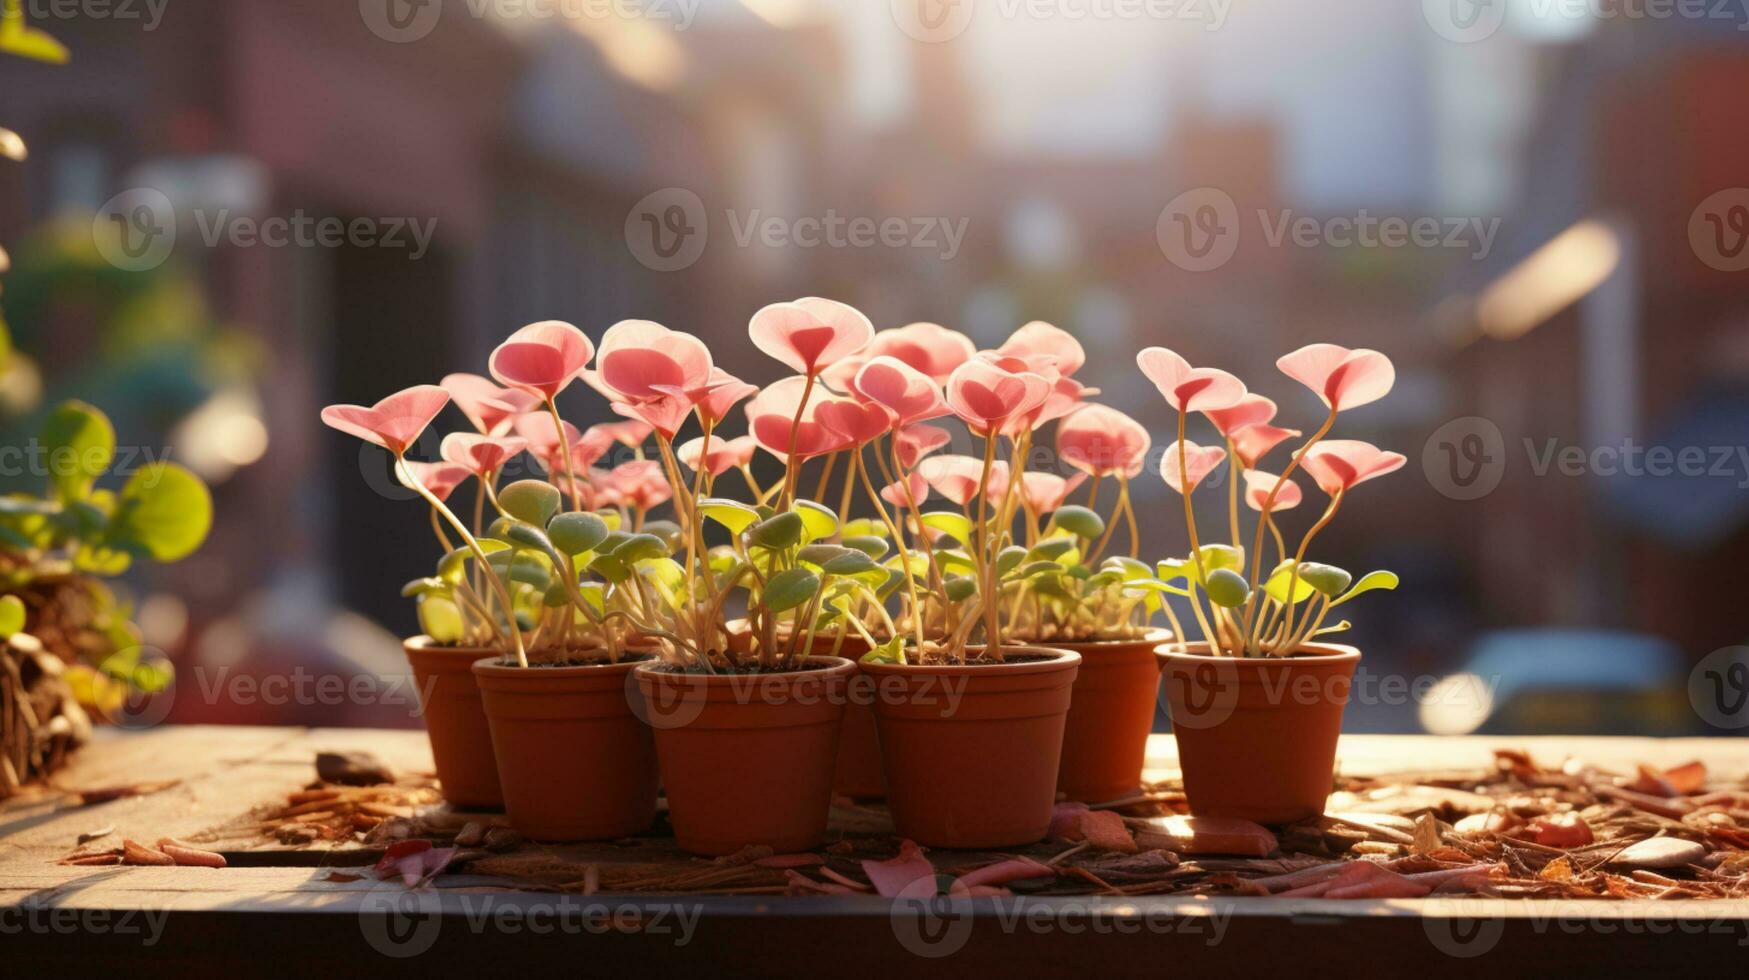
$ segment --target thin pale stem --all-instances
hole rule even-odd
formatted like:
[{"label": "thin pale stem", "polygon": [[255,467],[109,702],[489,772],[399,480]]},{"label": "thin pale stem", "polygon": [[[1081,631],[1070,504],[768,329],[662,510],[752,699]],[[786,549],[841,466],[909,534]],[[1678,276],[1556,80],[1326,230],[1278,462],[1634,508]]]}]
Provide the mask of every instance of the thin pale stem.
[{"label": "thin pale stem", "polygon": [[405,482],[426,499],[428,503],[446,519],[471,550],[495,589],[502,606],[517,658],[520,666],[527,667],[528,662],[521,631],[516,619],[514,604],[506,587],[495,572],[491,570],[486,556],[475,538],[468,531],[464,523],[411,472],[402,454],[396,453],[395,461]]}]

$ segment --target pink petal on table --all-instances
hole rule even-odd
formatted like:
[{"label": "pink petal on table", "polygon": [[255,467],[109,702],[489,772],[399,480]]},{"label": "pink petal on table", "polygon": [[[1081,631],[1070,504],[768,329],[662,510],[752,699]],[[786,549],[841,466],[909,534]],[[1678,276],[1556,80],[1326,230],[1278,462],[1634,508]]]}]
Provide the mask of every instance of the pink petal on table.
[{"label": "pink petal on table", "polygon": [[1592,828],[1578,813],[1569,811],[1534,818],[1525,832],[1529,838],[1544,846],[1564,849],[1584,846],[1593,843],[1595,838]]},{"label": "pink petal on table", "polygon": [[1268,829],[1254,822],[1235,818],[1173,815],[1146,819],[1141,825],[1146,832],[1164,838],[1167,849],[1190,854],[1228,854],[1264,857],[1277,850],[1277,838]]},{"label": "pink petal on table", "polygon": [[1133,853],[1139,850],[1138,844],[1126,825],[1122,816],[1111,810],[1090,810],[1081,814],[1079,820],[1079,832],[1095,849],[1129,853]]},{"label": "pink petal on table", "polygon": [[1409,898],[1426,896],[1433,888],[1427,883],[1415,881],[1372,862],[1362,860],[1350,863],[1330,884],[1323,897],[1333,899],[1384,898]]},{"label": "pink petal on table", "polygon": [[1663,773],[1665,780],[1675,789],[1678,794],[1689,795],[1704,789],[1707,781],[1707,768],[1703,762],[1695,760],[1668,770]]},{"label": "pink petal on table", "polygon": [[425,839],[410,839],[398,841],[388,846],[373,869],[381,877],[396,867],[401,859],[433,849],[432,841]]},{"label": "pink petal on table", "polygon": [[1388,357],[1377,351],[1365,349],[1353,350],[1333,344],[1311,344],[1280,358],[1276,364],[1281,371],[1311,389],[1326,405],[1338,410],[1354,408],[1382,398],[1392,389],[1395,377],[1394,368]]},{"label": "pink petal on table", "polygon": [[843,885],[852,890],[862,892],[868,892],[872,890],[870,885],[856,881],[828,867],[823,866],[819,869],[819,873],[828,879],[839,884]]},{"label": "pink petal on table", "polygon": [[1058,802],[1053,809],[1051,822],[1047,837],[1052,840],[1073,842],[1083,839],[1079,829],[1081,815],[1089,811],[1088,804],[1072,801]]},{"label": "pink petal on table", "polygon": [[878,894],[884,897],[897,897],[909,886],[920,880],[932,878],[935,873],[934,868],[916,844],[908,838],[901,842],[900,852],[895,858],[885,861],[863,860],[862,867]]},{"label": "pink petal on table", "polygon": [[964,891],[964,897],[970,898],[987,897],[1007,897],[1013,895],[1009,889],[987,885],[967,886]]},{"label": "pink petal on table", "polygon": [[960,876],[959,883],[970,889],[985,885],[1002,885],[1012,881],[1043,877],[1055,877],[1056,869],[1030,858],[1017,857],[984,866]]}]

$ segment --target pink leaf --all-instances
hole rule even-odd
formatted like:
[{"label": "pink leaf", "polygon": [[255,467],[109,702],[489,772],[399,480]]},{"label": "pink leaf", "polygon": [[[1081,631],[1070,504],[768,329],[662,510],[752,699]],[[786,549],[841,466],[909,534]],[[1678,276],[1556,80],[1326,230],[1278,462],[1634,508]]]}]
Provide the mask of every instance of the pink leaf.
[{"label": "pink leaf", "polygon": [[490,374],[502,384],[550,399],[554,397],[585,370],[594,353],[593,343],[573,325],[559,321],[543,321],[526,326],[517,331],[493,352],[489,360]]},{"label": "pink leaf", "polygon": [[1023,417],[1044,404],[1052,389],[1052,381],[1034,372],[1008,369],[980,355],[962,364],[948,379],[946,400],[949,409],[979,435],[1002,429],[1012,419]]},{"label": "pink leaf", "polygon": [[750,321],[749,336],[758,349],[804,375],[818,374],[821,369],[864,349],[873,339],[874,331],[867,317],[848,305],[820,298],[804,298],[788,303],[773,304],[758,311]]},{"label": "pink leaf", "polygon": [[1065,463],[1089,475],[1120,475],[1131,479],[1142,471],[1152,441],[1147,430],[1124,413],[1104,405],[1089,404],[1071,413],[1060,422],[1057,429],[1057,448]]},{"label": "pink leaf", "polygon": [[[428,462],[406,461],[404,465],[414,479],[440,501],[447,501],[454,489],[474,474],[468,467],[446,462]],[[407,476],[397,472],[397,479],[407,486]]]},{"label": "pink leaf", "polygon": [[626,320],[614,325],[602,336],[597,369],[602,382],[622,399],[633,402],[664,396],[658,388],[676,388],[686,392],[706,388],[714,371],[711,355],[704,343],[692,335],[671,330],[655,322],[644,320]]},{"label": "pink leaf", "polygon": [[321,414],[322,421],[329,426],[385,448],[397,455],[404,453],[419,437],[448,402],[450,396],[443,388],[431,385],[420,385],[392,394],[368,408],[354,405],[335,405],[324,408]]},{"label": "pink leaf", "polygon": [[868,357],[891,356],[930,378],[938,384],[944,383],[954,370],[974,355],[976,349],[970,340],[961,333],[933,323],[919,322],[877,333],[866,350]]},{"label": "pink leaf", "polygon": [[1243,383],[1229,373],[1211,368],[1193,368],[1175,352],[1159,347],[1143,349],[1137,356],[1138,366],[1172,407],[1180,412],[1217,410],[1235,406],[1247,392]]},{"label": "pink leaf", "polygon": [[862,868],[881,897],[897,897],[915,882],[934,879],[935,869],[912,840],[906,839],[901,842],[899,854],[895,858],[885,861],[863,860]]},{"label": "pink leaf", "polygon": [[1262,511],[1270,493],[1275,491],[1276,497],[1270,508],[1272,513],[1292,509],[1302,503],[1303,495],[1299,486],[1290,479],[1281,483],[1278,492],[1275,488],[1280,479],[1278,475],[1256,470],[1244,471],[1246,504],[1254,510]]},{"label": "pink leaf", "polygon": [[1044,358],[1063,378],[1072,375],[1085,363],[1086,357],[1083,347],[1073,336],[1053,325],[1042,321],[1032,321],[1019,328],[998,349],[998,353],[1031,359]]},{"label": "pink leaf", "polygon": [[1299,430],[1280,428],[1264,422],[1240,427],[1229,435],[1234,453],[1247,468],[1256,466],[1263,456],[1286,439],[1302,435]]},{"label": "pink leaf", "polygon": [[854,389],[861,396],[884,407],[892,415],[894,427],[902,427],[940,417],[949,412],[937,383],[927,375],[891,356],[878,356],[867,362],[855,375]]},{"label": "pink leaf", "polygon": [[1057,874],[1054,868],[1027,857],[1018,857],[984,866],[961,876],[958,883],[969,889],[989,885],[1002,885],[1012,881],[1043,877],[1053,877]]},{"label": "pink leaf", "polygon": [[1247,426],[1269,423],[1277,413],[1277,405],[1269,398],[1248,392],[1235,404],[1226,408],[1206,410],[1205,414],[1223,436],[1229,439],[1239,430]]},{"label": "pink leaf", "polygon": [[1278,368],[1313,391],[1326,405],[1336,410],[1350,409],[1381,399],[1392,389],[1395,377],[1394,368],[1388,357],[1377,351],[1366,349],[1353,350],[1333,344],[1311,344],[1278,359]]},{"label": "pink leaf", "polygon": [[1368,480],[1391,473],[1403,466],[1407,460],[1402,454],[1380,450],[1372,444],[1356,440],[1324,440],[1307,449],[1302,457],[1302,466],[1325,493],[1332,495],[1347,490]]},{"label": "pink leaf", "polygon": [[[1183,460],[1181,461],[1179,443],[1175,442],[1167,447],[1161,459],[1161,475],[1166,484],[1182,494],[1193,493],[1197,486],[1226,459],[1226,451],[1218,447],[1202,447],[1187,440],[1183,444]],[[1185,473],[1181,471],[1181,462],[1188,471],[1188,482]]]}]

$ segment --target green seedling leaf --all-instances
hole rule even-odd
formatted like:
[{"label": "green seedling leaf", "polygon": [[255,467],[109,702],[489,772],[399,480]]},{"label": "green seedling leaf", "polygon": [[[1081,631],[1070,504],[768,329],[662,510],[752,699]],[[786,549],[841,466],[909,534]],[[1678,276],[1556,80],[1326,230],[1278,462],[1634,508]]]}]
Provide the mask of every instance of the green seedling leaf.
[{"label": "green seedling leaf", "polygon": [[1156,578],[1168,582],[1182,580],[1188,583],[1194,578],[1194,570],[1188,560],[1170,559],[1164,559],[1156,563]]},{"label": "green seedling leaf", "polygon": [[498,502],[505,512],[518,520],[538,528],[545,527],[558,512],[561,505],[561,496],[559,490],[548,482],[537,480],[522,480],[511,484],[498,492]]},{"label": "green seedling leaf", "polygon": [[1073,560],[1064,562],[1063,557],[1072,553],[1078,558],[1079,553],[1076,547],[1076,541],[1071,538],[1053,538],[1039,541],[1026,556],[1033,561],[1048,561],[1060,564],[1072,564]]},{"label": "green seedling leaf", "polygon": [[401,595],[405,598],[430,594],[449,595],[454,590],[450,583],[441,578],[431,577],[411,580],[402,587]]},{"label": "green seedling leaf", "polygon": [[854,549],[863,553],[876,560],[883,558],[891,548],[888,542],[884,537],[868,535],[853,535],[844,537],[841,542],[845,547]]},{"label": "green seedling leaf", "polygon": [[546,534],[536,526],[518,521],[511,521],[505,531],[505,538],[514,548],[538,550],[543,553],[557,554],[556,550]]},{"label": "green seedling leaf", "polygon": [[1367,592],[1377,590],[1394,590],[1398,585],[1400,580],[1397,574],[1386,570],[1379,570],[1368,573],[1360,578],[1347,592],[1333,602],[1332,606],[1339,605]]},{"label": "green seedling leaf", "polygon": [[844,553],[827,561],[821,568],[828,574],[843,576],[855,576],[870,572],[880,572],[884,581],[884,572],[878,564],[866,554],[859,551],[844,549]]},{"label": "green seedling leaf", "polygon": [[1209,573],[1205,590],[1211,602],[1226,608],[1236,608],[1245,604],[1251,594],[1248,583],[1244,577],[1231,569],[1221,568]]},{"label": "green seedling leaf", "polygon": [[821,566],[850,550],[842,545],[827,543],[817,543],[804,546],[798,551],[796,556],[797,560],[816,566]]},{"label": "green seedling leaf", "polygon": [[1240,549],[1226,544],[1210,544],[1202,547],[1199,553],[1204,576],[1217,569],[1244,570],[1244,552]]},{"label": "green seedling leaf", "polygon": [[46,419],[39,434],[39,440],[45,452],[54,496],[61,501],[80,500],[89,492],[96,479],[106,472],[113,458],[115,446],[115,433],[108,417],[94,406],[71,399],[57,407]]},{"label": "green seedling leaf", "polygon": [[1017,546],[1007,546],[1000,551],[997,558],[996,567],[999,578],[1007,578],[1028,558],[1028,553],[1025,548]]},{"label": "green seedling leaf", "polygon": [[[465,575],[466,564],[474,558],[473,550],[464,546],[448,553],[440,559],[437,565],[437,575],[452,583],[459,583]],[[502,540],[483,538],[478,541],[481,551],[489,556],[508,550],[510,546]]]},{"label": "green seedling leaf", "polygon": [[820,588],[820,578],[812,571],[802,568],[792,568],[777,573],[769,579],[760,597],[761,602],[770,612],[779,613],[793,609],[812,599]]},{"label": "green seedling leaf", "polygon": [[1152,577],[1152,573],[1147,564],[1136,559],[1123,556],[1112,556],[1101,563],[1101,572],[1110,571],[1116,573],[1121,581],[1130,581],[1146,579]]},{"label": "green seedling leaf", "polygon": [[629,566],[639,562],[657,558],[666,558],[670,553],[667,543],[661,538],[652,534],[640,533],[630,536],[612,552],[613,556]]},{"label": "green seedling leaf", "polygon": [[567,605],[570,601],[569,591],[562,582],[555,582],[546,589],[543,595],[543,605],[549,608],[558,608]]},{"label": "green seedling leaf", "polygon": [[554,547],[570,555],[578,555],[592,551],[605,540],[609,533],[609,527],[597,514],[585,512],[571,512],[555,515],[547,525],[547,535]]},{"label": "green seedling leaf", "polygon": [[179,560],[196,550],[205,539],[212,522],[212,501],[206,485],[190,471],[175,463],[159,462],[142,467],[124,485],[118,498],[116,512],[110,524],[105,544],[163,562]]},{"label": "green seedling leaf", "polygon": [[529,585],[543,592],[552,583],[552,573],[544,558],[528,553],[518,553],[509,565],[508,577],[511,581]]},{"label": "green seedling leaf", "polygon": [[877,538],[884,541],[888,538],[886,526],[882,521],[871,518],[857,518],[844,523],[842,533],[848,546],[848,539],[862,537]]},{"label": "green seedling leaf", "polygon": [[828,507],[810,500],[796,500],[793,510],[803,521],[806,540],[814,541],[826,539],[837,533],[840,523],[837,514]]},{"label": "green seedling leaf", "polygon": [[[976,565],[969,555],[963,551],[951,549],[935,551],[935,558],[945,574],[949,572],[972,573],[976,571]],[[927,573],[926,567],[923,574]],[[922,557],[914,555],[914,558]]]},{"label": "green seedling leaf", "polygon": [[964,603],[977,593],[977,583],[973,578],[962,576],[950,576],[945,579],[943,591],[949,601],[955,603]]},{"label": "green seedling leaf", "polygon": [[1067,531],[1081,538],[1096,539],[1105,532],[1105,522],[1097,513],[1086,507],[1075,505],[1068,505],[1057,510],[1051,518],[1050,525]]},{"label": "green seedling leaf", "polygon": [[[1264,586],[1265,593],[1277,602],[1287,604],[1289,583],[1293,578],[1293,561],[1285,560],[1273,571]],[[1294,586],[1292,603],[1297,604],[1304,601],[1316,592],[1315,588],[1307,581],[1302,573]]]},{"label": "green seedling leaf", "polygon": [[968,544],[972,541],[973,523],[962,514],[952,511],[936,511],[922,514],[918,519],[926,527],[940,532],[963,544]]},{"label": "green seedling leaf", "polygon": [[0,640],[8,639],[24,630],[27,618],[27,610],[21,599],[15,595],[7,594],[0,597]]},{"label": "green seedling leaf", "polygon": [[730,499],[720,498],[707,498],[699,501],[698,508],[700,515],[725,527],[733,534],[738,535],[744,530],[761,519],[759,512],[752,507]]},{"label": "green seedling leaf", "polygon": [[464,621],[460,610],[456,604],[449,599],[435,595],[427,595],[419,598],[415,608],[422,631],[435,642],[442,645],[452,645],[460,642],[464,635]]},{"label": "green seedling leaf", "polygon": [[1300,565],[1300,577],[1320,593],[1333,598],[1339,595],[1348,588],[1352,580],[1352,575],[1344,569],[1324,564],[1307,562]]},{"label": "green seedling leaf", "polygon": [[664,542],[668,554],[672,554],[685,546],[685,536],[681,526],[672,521],[664,520],[651,520],[645,522],[640,529],[641,533],[656,536]]},{"label": "green seedling leaf", "polygon": [[861,662],[876,663],[901,664],[907,663],[904,652],[904,637],[895,637],[874,647],[860,658]]},{"label": "green seedling leaf", "polygon": [[1330,634],[1345,632],[1349,630],[1352,624],[1348,620],[1344,620],[1331,626],[1323,627],[1315,631],[1312,636],[1319,636]]},{"label": "green seedling leaf", "polygon": [[797,512],[792,511],[779,514],[753,525],[748,531],[749,539],[754,545],[773,551],[785,550],[798,544],[801,540],[806,527],[804,520]]}]

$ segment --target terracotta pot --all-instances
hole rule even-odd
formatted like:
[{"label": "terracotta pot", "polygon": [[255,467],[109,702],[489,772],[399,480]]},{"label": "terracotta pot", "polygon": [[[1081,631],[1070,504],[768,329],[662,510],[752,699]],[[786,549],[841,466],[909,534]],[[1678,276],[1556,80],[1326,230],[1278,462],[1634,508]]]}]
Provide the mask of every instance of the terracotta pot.
[{"label": "terracotta pot", "polygon": [[[833,792],[838,795],[867,799],[880,799],[885,792],[881,755],[872,705],[873,693],[870,678],[859,669],[848,679],[848,692],[834,766]],[[869,650],[869,645],[860,635],[846,636],[834,653],[836,637],[816,635],[809,653],[816,656],[840,656],[855,662]],[[752,647],[746,620],[735,620],[728,623],[730,646],[738,652],[747,652]]]},{"label": "terracotta pot", "polygon": [[1207,644],[1198,643],[1181,650],[1171,645],[1160,647],[1166,693],[1190,810],[1196,815],[1240,818],[1279,825],[1322,815],[1332,787],[1337,743],[1352,676],[1361,656],[1359,649],[1343,645],[1307,644],[1290,658],[1240,658],[1207,656]]},{"label": "terracotta pot", "polygon": [[422,711],[443,796],[451,805],[473,808],[500,808],[503,804],[490,732],[471,668],[474,662],[484,657],[498,655],[496,650],[476,647],[456,648],[435,646],[428,636],[418,636],[403,642],[422,701]]},{"label": "terracotta pot", "polygon": [[1071,800],[1096,803],[1132,796],[1138,792],[1159,691],[1161,664],[1154,651],[1171,637],[1170,631],[1158,630],[1135,640],[1053,644],[1081,655],[1082,662],[1073,686],[1073,697],[1067,717],[1057,788]]},{"label": "terracotta pot", "polygon": [[610,840],[648,830],[656,811],[658,782],[656,758],[651,732],[635,710],[636,686],[627,682],[638,662],[626,661],[616,664],[523,668],[494,656],[472,664],[488,719],[510,824],[525,837],[542,841]]},{"label": "terracotta pot", "polygon": [[654,735],[671,820],[679,846],[690,852],[709,856],[732,855],[748,845],[768,845],[780,854],[812,849],[824,842],[832,792],[832,772],[847,683],[856,665],[839,657],[807,657],[805,669],[779,673],[712,675],[673,672],[656,663],[641,664],[633,674],[647,702],[646,717]]},{"label": "terracotta pot", "polygon": [[930,666],[869,663],[862,667],[875,680],[875,712],[883,754],[889,805],[898,833],[928,847],[991,848],[1023,845],[1041,840],[1048,830],[1056,795],[1057,770],[1074,680],[1082,660],[1078,653],[1038,647],[1011,647],[1004,651],[1009,658],[1035,656],[1049,659],[1014,662]]}]

